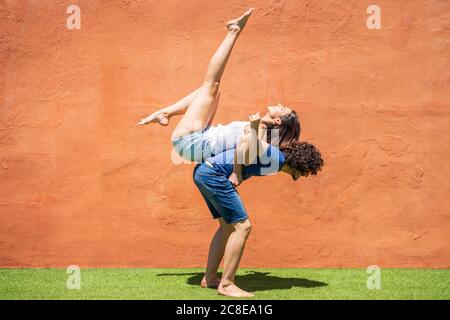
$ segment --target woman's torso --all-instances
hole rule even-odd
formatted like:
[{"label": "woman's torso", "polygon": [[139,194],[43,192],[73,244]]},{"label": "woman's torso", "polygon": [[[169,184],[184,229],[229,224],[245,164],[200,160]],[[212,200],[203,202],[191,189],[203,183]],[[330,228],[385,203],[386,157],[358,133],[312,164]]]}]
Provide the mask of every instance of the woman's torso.
[{"label": "woman's torso", "polygon": [[234,121],[226,125],[219,124],[215,126],[211,126],[208,131],[208,138],[210,142],[210,147],[212,155],[216,155],[226,150],[232,149],[236,147],[244,134],[244,130],[246,126],[248,126],[249,122],[241,121]]}]

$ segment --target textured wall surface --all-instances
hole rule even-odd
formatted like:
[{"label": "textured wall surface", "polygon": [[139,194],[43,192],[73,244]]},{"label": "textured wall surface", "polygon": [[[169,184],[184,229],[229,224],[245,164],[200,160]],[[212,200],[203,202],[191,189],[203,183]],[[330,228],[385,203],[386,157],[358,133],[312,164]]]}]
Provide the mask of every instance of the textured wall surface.
[{"label": "textured wall surface", "polygon": [[[25,1],[7,0],[0,3],[0,267],[52,266],[61,268],[73,263],[83,267],[183,267],[204,265],[210,238],[217,227],[192,180],[193,165],[172,165],[170,135],[178,119],[173,118],[169,126],[135,126],[136,122],[156,109],[172,103],[200,86],[210,58],[226,34],[225,23],[252,5],[256,10],[235,46],[222,80],[220,104],[215,123],[246,119],[249,114],[280,102],[299,111],[303,127],[302,138],[318,146],[327,164],[319,175],[294,182],[287,174],[251,179],[238,189],[254,225],[241,265],[249,267],[366,267],[371,264],[387,267],[450,267],[450,213],[449,208],[450,2],[446,0],[358,1],[257,0],[253,1],[179,1]],[[81,7],[81,30],[66,29],[66,6],[75,3]],[[381,9],[381,30],[369,30],[366,25],[368,5],[377,4]]]}]

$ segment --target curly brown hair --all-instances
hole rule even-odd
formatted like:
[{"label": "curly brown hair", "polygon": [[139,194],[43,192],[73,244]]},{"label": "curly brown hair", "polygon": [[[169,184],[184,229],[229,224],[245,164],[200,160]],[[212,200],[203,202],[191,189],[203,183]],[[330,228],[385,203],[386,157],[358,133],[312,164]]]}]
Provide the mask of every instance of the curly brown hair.
[{"label": "curly brown hair", "polygon": [[317,175],[318,171],[321,169],[324,164],[320,151],[313,145],[309,143],[304,141],[300,142],[293,141],[282,150],[286,158],[285,163],[290,167],[299,171],[303,174],[308,172],[312,175]]}]

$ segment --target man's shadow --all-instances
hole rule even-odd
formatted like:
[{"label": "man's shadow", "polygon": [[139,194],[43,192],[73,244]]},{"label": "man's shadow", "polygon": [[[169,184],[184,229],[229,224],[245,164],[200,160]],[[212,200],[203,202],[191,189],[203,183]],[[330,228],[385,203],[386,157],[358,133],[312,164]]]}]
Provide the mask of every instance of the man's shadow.
[{"label": "man's shadow", "polygon": [[[249,271],[249,274],[240,275],[236,275],[236,282],[239,286],[244,288],[249,291],[259,291],[279,289],[290,289],[294,287],[310,288],[327,286],[329,284],[319,281],[311,280],[303,278],[287,278],[270,275],[270,272],[265,272]],[[157,276],[175,276],[192,275],[187,279],[187,283],[191,285],[199,286],[204,274],[205,273],[162,273]]]}]

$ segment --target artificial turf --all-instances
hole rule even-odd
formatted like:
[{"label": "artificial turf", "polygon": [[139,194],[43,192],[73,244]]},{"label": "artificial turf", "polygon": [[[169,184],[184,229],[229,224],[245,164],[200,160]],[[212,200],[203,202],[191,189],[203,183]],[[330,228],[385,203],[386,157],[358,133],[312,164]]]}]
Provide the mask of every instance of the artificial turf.
[{"label": "artificial turf", "polygon": [[[200,288],[199,284],[203,275],[203,269],[137,269],[127,268],[81,269],[80,289],[68,289],[66,284],[69,276],[65,269],[0,269],[0,299],[166,299],[230,299],[219,295],[216,290]],[[253,299],[293,299],[298,300],[317,299],[450,299],[450,269],[381,269],[381,288],[368,290],[367,284],[368,275],[365,269],[240,269],[236,277],[236,284],[256,295]]]}]

